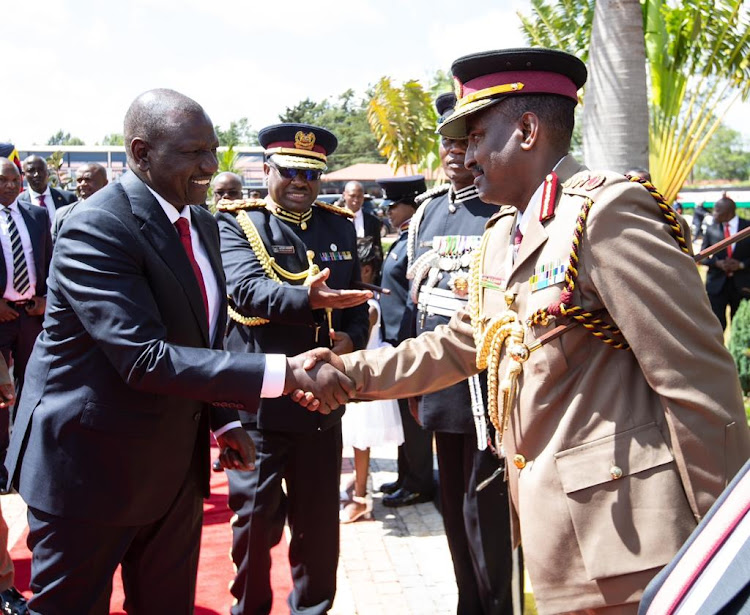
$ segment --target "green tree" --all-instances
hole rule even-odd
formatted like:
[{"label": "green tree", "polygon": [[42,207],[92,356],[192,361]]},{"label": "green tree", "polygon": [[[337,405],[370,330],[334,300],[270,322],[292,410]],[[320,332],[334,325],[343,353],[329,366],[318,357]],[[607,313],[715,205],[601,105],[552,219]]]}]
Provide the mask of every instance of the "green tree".
[{"label": "green tree", "polygon": [[237,120],[231,121],[227,130],[223,130],[217,125],[214,127],[221,146],[231,147],[242,146],[251,146],[258,145],[257,131],[253,130],[249,122],[248,118],[244,117]]},{"label": "green tree", "polygon": [[403,167],[407,167],[410,172],[437,167],[439,162],[437,153],[438,141],[435,129],[437,118],[431,94],[416,80],[407,81],[400,87],[396,86],[389,77],[384,77],[376,84],[373,96],[368,106],[368,120],[371,129],[377,140],[379,151],[387,160],[394,172]]},{"label": "green tree", "polygon": [[238,166],[239,157],[238,153],[234,151],[234,147],[230,145],[226,150],[220,151],[217,152],[218,168],[218,172],[231,172],[237,174],[241,174],[241,171]]},{"label": "green tree", "polygon": [[442,94],[454,90],[454,81],[449,71],[437,70],[432,77],[429,88],[430,95],[432,96],[433,100]]},{"label": "green tree", "polygon": [[365,101],[356,97],[354,91],[350,89],[338,96],[335,100],[327,99],[316,103],[308,98],[287,109],[279,116],[280,122],[306,123],[326,128],[335,134],[339,143],[335,153],[328,157],[328,166],[331,171],[358,163],[367,162],[384,162],[378,151],[376,140],[369,128]]},{"label": "green tree", "polygon": [[47,145],[86,145],[80,138],[76,137],[71,137],[70,132],[64,133],[62,129],[55,134],[50,137],[47,142]]},{"label": "green tree", "polygon": [[721,179],[728,180],[746,180],[750,178],[750,152],[745,149],[741,133],[722,124],[716,131],[697,160],[691,177],[695,180]]},{"label": "green tree", "polygon": [[738,309],[732,321],[730,338],[728,347],[737,367],[743,392],[747,395],[750,391],[750,357],[747,355],[750,350],[750,301],[746,300],[742,300]]},{"label": "green tree", "polygon": [[124,137],[122,133],[112,133],[105,135],[102,141],[102,145],[117,145],[121,146],[124,145]]},{"label": "green tree", "polygon": [[[728,109],[730,104],[738,99],[746,99],[750,90],[750,29],[748,25],[748,11],[742,0],[692,0],[671,4],[664,0],[643,0],[642,7],[644,38],[648,68],[649,126],[649,158],[652,178],[669,202],[673,201],[703,149],[720,124],[723,114],[716,113],[719,108]],[[589,0],[532,0],[533,17],[521,16],[522,28],[531,43],[575,51],[586,61],[591,42],[592,22],[595,3]],[[623,134],[609,136],[612,142],[624,140]],[[631,129],[627,125],[621,128],[622,133]],[[618,75],[613,67],[610,76]],[[600,113],[606,114],[609,110],[601,108]],[[635,116],[633,122],[641,121]]]}]

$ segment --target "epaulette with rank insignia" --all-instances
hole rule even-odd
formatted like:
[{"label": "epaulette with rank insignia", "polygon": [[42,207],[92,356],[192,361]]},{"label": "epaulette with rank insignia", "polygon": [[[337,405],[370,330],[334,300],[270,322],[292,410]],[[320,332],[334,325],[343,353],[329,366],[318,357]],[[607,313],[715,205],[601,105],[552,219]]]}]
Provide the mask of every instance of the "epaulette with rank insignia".
[{"label": "epaulette with rank insignia", "polygon": [[422,203],[431,198],[442,195],[448,192],[450,188],[451,184],[447,183],[432,188],[415,197],[414,201],[417,206],[421,205]]},{"label": "epaulette with rank insignia", "polygon": [[229,212],[234,212],[242,210],[262,209],[266,207],[266,202],[262,199],[241,199],[237,200],[223,199],[217,203],[216,208],[218,211]]},{"label": "epaulette with rank insignia", "polygon": [[314,204],[319,208],[328,211],[337,215],[349,218],[354,218],[355,214],[346,208],[327,203],[323,201],[316,200]]}]

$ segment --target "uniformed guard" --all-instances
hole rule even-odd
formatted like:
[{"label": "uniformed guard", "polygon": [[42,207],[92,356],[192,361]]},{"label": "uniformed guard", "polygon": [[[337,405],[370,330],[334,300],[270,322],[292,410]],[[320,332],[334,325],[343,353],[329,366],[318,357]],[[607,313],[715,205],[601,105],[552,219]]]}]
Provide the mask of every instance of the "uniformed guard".
[{"label": "uniformed guard", "polygon": [[[419,418],[424,429],[434,432],[438,462],[441,510],[458,586],[458,615],[493,615],[512,614],[512,556],[507,485],[503,477],[504,462],[494,449],[492,432],[485,415],[486,374],[481,374],[437,392],[423,395],[419,403]],[[408,255],[411,299],[417,306],[416,335],[443,325],[468,302],[469,268],[473,254],[479,247],[486,223],[498,208],[481,202],[473,182],[473,175],[464,165],[467,140],[441,137],[439,150],[442,166],[449,182],[417,197],[419,207],[409,227]],[[456,102],[455,94],[447,93],[438,97],[435,103],[441,124],[452,112]],[[521,600],[522,592],[517,592],[517,602]]]},{"label": "uniformed guard", "polygon": [[[267,157],[264,166],[269,192],[265,200],[220,201],[217,214],[229,300],[229,316],[226,349],[233,351],[294,354],[322,345],[344,353],[365,346],[369,328],[366,301],[372,293],[352,289],[360,279],[355,232],[345,209],[315,201],[327,157],[336,149],[337,139],[329,130],[303,124],[279,124],[262,129],[258,137]],[[291,613],[325,613],[331,608],[335,593],[339,538],[339,483],[341,460],[341,407],[325,417],[305,410],[287,398],[261,399],[257,414],[240,412],[242,423],[257,445],[256,472],[228,472],[230,506],[234,511],[232,556],[238,572],[231,591],[237,602],[230,608],[233,615],[268,613],[271,607],[270,550],[280,540],[286,518],[292,531],[290,547],[293,587],[289,600]]]},{"label": "uniformed guard", "polygon": [[447,325],[390,349],[351,353],[338,360],[325,351],[317,354],[348,373],[362,398],[396,398],[436,391],[487,368],[489,414],[497,432],[495,446],[506,455],[514,538],[523,542],[524,558],[540,613],[635,614],[645,585],[671,559],[750,453],[750,439],[736,370],[706,296],[679,219],[650,183],[611,172],[589,171],[568,154],[578,93],[586,79],[586,66],[571,54],[547,49],[509,49],[469,55],[454,62],[452,69],[459,87],[455,112],[438,127],[443,136],[469,139],[465,159],[482,201],[502,205],[493,217],[470,270],[469,303]]},{"label": "uniformed guard", "polygon": [[[382,274],[382,285],[391,290],[390,295],[381,295],[381,307],[384,340],[395,346],[414,335],[413,320],[413,305],[408,298],[409,283],[407,279],[408,257],[408,230],[416,208],[416,197],[426,190],[424,176],[415,176],[381,179],[377,182],[384,189],[385,203],[392,227],[398,231],[398,236],[390,248],[384,260]],[[398,480],[379,486],[384,495],[383,504],[389,507],[400,507],[430,501],[434,495],[432,433],[422,429],[410,412],[408,399],[398,399],[404,433],[404,443],[398,448]]]}]

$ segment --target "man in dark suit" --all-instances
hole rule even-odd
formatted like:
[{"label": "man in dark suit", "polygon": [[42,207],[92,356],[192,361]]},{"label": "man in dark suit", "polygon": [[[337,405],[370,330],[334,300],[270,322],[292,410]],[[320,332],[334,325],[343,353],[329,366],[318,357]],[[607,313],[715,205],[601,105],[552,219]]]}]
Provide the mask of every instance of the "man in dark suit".
[{"label": "man in dark suit", "polygon": [[54,219],[55,212],[58,208],[72,203],[77,200],[76,195],[72,192],[48,186],[49,173],[46,161],[38,155],[30,155],[22,163],[24,176],[29,188],[20,194],[19,200],[34,205],[41,206],[48,212],[50,227]]},{"label": "man in dark suit", "polygon": [[64,221],[74,210],[80,204],[95,193],[107,185],[108,181],[106,169],[101,165],[97,163],[88,163],[83,165],[77,170],[76,179],[76,189],[79,199],[70,204],[58,208],[55,213],[52,228],[52,240],[55,241],[57,236]]},{"label": "man in dark suit", "polygon": [[651,582],[646,588],[639,607],[638,615],[671,615],[675,613],[702,613],[713,615],[747,615],[750,611],[750,459],[738,473],[717,500],[674,558]]},{"label": "man in dark suit", "polygon": [[[172,90],[150,90],[136,99],[125,114],[124,131],[129,171],[120,181],[95,193],[67,220],[57,240],[50,273],[46,322],[29,362],[27,385],[20,402],[7,461],[10,479],[28,505],[29,545],[33,552],[30,611],[47,615],[108,613],[113,572],[121,563],[128,613],[191,615],[193,608],[202,515],[202,497],[209,493],[209,423],[221,448],[224,467],[251,469],[254,455],[251,440],[240,426],[236,409],[254,410],[260,396],[278,396],[302,378],[302,359],[222,352],[226,298],[216,222],[202,206],[217,165],[217,140],[211,120],[196,102]],[[338,405],[335,396],[346,398],[347,381],[331,376],[330,388],[315,395],[323,409]]]},{"label": "man in dark suit", "polygon": [[[263,128],[258,135],[267,157],[264,166],[269,192],[265,200],[235,201],[218,207],[221,248],[230,304],[226,349],[246,353],[300,353],[319,346],[337,348],[344,353],[364,348],[370,330],[366,302],[372,293],[353,289],[360,278],[355,234],[346,209],[316,201],[327,156],[337,147],[336,137],[325,129],[304,124],[281,124]],[[238,573],[230,590],[237,601],[230,611],[235,615],[270,613],[272,602],[270,579],[270,550],[280,540],[287,517],[291,528],[290,561],[294,588],[288,600],[291,614],[320,615],[329,611],[334,600],[339,546],[339,485],[342,448],[340,420],[344,407],[326,416],[304,410],[287,398],[262,400],[257,414],[239,413],[243,425],[258,447],[257,473],[228,472],[229,504],[234,511],[232,556]]]},{"label": "man in dark suit", "polygon": [[[0,303],[0,351],[8,365],[13,365],[16,390],[20,396],[23,386],[26,367],[35,341],[42,328],[42,318],[45,307],[46,285],[52,251],[52,245],[48,221],[45,210],[23,202],[18,197],[22,178],[15,165],[7,158],[0,158],[0,242],[2,246],[0,253],[0,288],[4,289]],[[8,446],[10,412],[6,407],[0,410],[0,465],[4,459]],[[0,466],[0,479],[4,484],[6,477],[4,467]]]},{"label": "man in dark suit", "polygon": [[[492,427],[486,419],[484,401],[487,397],[486,373],[420,398],[419,415],[423,428],[434,433],[438,464],[441,511],[453,563],[458,591],[458,615],[501,615],[514,612],[511,593],[512,563],[508,492],[504,476],[504,461],[490,444],[495,439]],[[467,305],[469,292],[469,266],[474,252],[479,248],[485,225],[498,208],[481,202],[473,182],[474,176],[464,165],[467,140],[441,137],[439,151],[443,170],[450,182],[417,197],[420,206],[409,225],[411,297],[416,307],[416,335],[447,324],[456,312]],[[456,101],[455,94],[447,93],[438,97],[435,104],[441,122],[452,114]],[[519,604],[523,592],[517,592]],[[476,486],[483,483],[484,487],[478,491]]]},{"label": "man in dark suit", "polygon": [[380,257],[382,258],[382,250],[381,235],[383,223],[376,216],[363,210],[364,196],[364,189],[361,183],[356,181],[351,181],[346,184],[343,194],[343,199],[345,206],[355,215],[352,219],[355,229],[357,237],[370,237],[373,245],[379,252]]},{"label": "man in dark suit", "polygon": [[[738,308],[741,299],[747,297],[750,290],[750,239],[744,239],[702,262],[709,267],[706,277],[706,289],[712,309],[720,321],[723,330],[727,324],[726,311],[729,306],[732,319]],[[736,216],[736,203],[725,195],[714,203],[713,223],[706,228],[701,250],[706,248],[750,225],[750,221]]]},{"label": "man in dark suit", "polygon": [[[383,189],[390,223],[400,234],[391,246],[384,260],[382,272],[382,286],[391,290],[390,294],[380,296],[384,340],[395,347],[406,339],[414,336],[413,317],[408,296],[409,283],[407,279],[408,257],[408,229],[416,208],[415,197],[425,191],[426,185],[423,176],[413,176],[377,180]],[[434,488],[433,467],[432,432],[423,430],[413,416],[407,399],[398,399],[404,434],[404,442],[398,449],[398,475],[396,481],[381,485],[380,490],[384,493],[383,504],[389,507],[400,507],[430,501],[433,497]]]}]

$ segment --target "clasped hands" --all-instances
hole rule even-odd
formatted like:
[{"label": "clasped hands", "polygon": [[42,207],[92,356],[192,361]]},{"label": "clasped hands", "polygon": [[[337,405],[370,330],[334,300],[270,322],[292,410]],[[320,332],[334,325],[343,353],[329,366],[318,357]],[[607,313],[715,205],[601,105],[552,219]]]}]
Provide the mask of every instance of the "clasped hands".
[{"label": "clasped hands", "polygon": [[287,367],[284,394],[290,395],[293,400],[309,410],[327,414],[353,397],[356,391],[354,383],[346,374],[342,359],[328,348],[316,348],[309,351],[287,359]]}]

